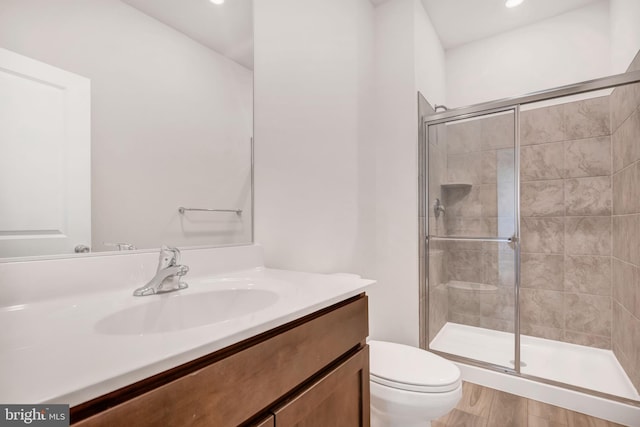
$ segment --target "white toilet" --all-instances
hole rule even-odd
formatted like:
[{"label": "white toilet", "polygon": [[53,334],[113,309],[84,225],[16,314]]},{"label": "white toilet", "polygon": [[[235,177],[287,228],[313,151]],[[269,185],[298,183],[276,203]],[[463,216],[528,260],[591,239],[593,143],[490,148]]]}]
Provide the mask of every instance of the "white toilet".
[{"label": "white toilet", "polygon": [[371,427],[429,427],[432,421],[446,414],[456,406],[462,395],[460,371],[454,363],[427,351],[414,347],[382,341],[370,341],[370,380],[371,402]]}]

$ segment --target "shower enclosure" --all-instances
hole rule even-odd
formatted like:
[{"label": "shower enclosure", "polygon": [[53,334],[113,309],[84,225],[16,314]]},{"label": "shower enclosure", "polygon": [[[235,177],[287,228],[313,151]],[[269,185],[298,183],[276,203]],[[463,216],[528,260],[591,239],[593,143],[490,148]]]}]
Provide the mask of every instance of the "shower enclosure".
[{"label": "shower enclosure", "polygon": [[539,381],[634,405],[640,406],[640,183],[640,54],[628,73],[515,98],[442,112],[421,106],[420,135],[421,346],[450,359]]}]

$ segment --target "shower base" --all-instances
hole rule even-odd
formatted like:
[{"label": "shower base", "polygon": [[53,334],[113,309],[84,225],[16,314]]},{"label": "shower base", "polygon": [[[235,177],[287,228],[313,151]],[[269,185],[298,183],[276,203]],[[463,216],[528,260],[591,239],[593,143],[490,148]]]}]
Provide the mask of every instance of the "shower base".
[{"label": "shower base", "polygon": [[[583,346],[551,340],[521,335],[521,360],[527,364],[521,367],[521,373],[629,399],[640,401],[640,397],[615,357],[612,351]],[[627,409],[630,414],[640,417],[640,408],[589,395],[536,382],[514,376],[497,373],[497,377],[491,380],[482,380],[490,371],[461,364],[464,379],[507,391],[586,413],[610,420],[613,410],[620,415]],[[514,352],[514,334],[448,322],[430,343],[430,349],[496,365],[513,368]],[[606,403],[611,403],[612,407],[608,410]],[[523,380],[527,386],[522,385]]]}]

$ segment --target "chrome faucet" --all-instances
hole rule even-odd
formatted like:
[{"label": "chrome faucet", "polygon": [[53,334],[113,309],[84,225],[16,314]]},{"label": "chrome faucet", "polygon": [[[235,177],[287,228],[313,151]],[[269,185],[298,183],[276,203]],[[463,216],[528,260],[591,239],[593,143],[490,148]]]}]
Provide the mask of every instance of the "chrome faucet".
[{"label": "chrome faucet", "polygon": [[160,251],[159,262],[156,274],[145,286],[139,288],[134,291],[134,296],[143,296],[176,291],[187,288],[187,283],[180,281],[181,276],[186,275],[189,270],[188,266],[180,265],[180,251],[174,247],[168,247],[163,245]]}]

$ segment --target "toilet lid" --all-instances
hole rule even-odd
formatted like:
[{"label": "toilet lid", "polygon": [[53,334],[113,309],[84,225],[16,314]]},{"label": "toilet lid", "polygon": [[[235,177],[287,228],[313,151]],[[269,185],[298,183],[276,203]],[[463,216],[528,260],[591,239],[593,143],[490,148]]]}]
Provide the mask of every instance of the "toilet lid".
[{"label": "toilet lid", "polygon": [[404,390],[428,393],[452,391],[460,385],[460,370],[455,364],[441,357],[427,351],[414,347],[394,343],[379,341],[370,341],[370,370],[371,380],[379,384]]}]

